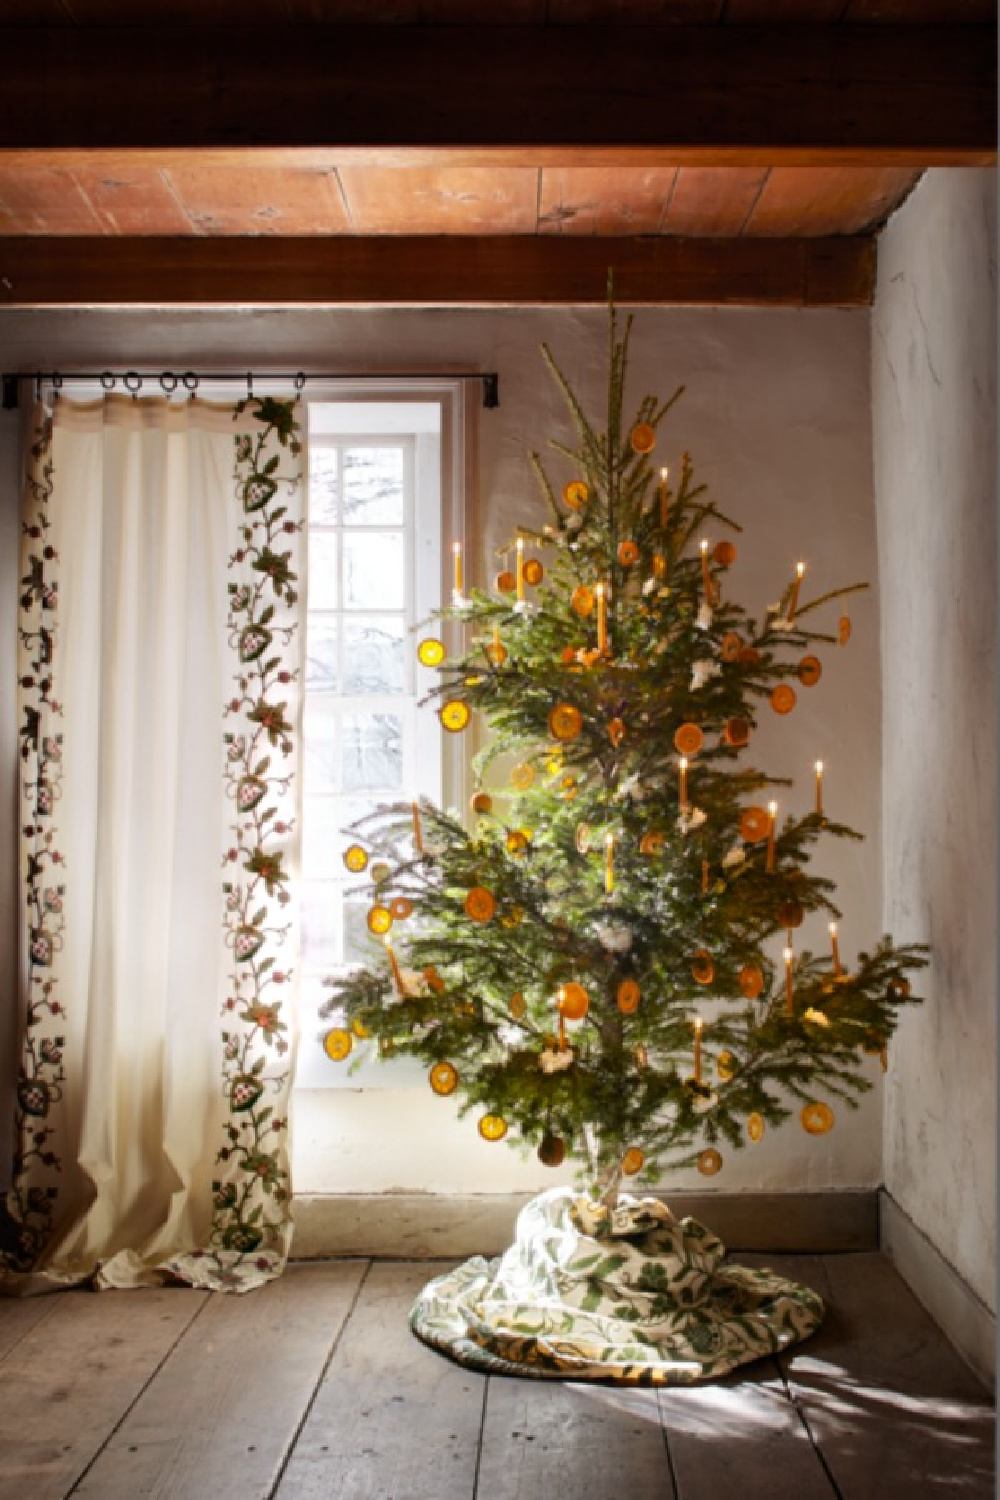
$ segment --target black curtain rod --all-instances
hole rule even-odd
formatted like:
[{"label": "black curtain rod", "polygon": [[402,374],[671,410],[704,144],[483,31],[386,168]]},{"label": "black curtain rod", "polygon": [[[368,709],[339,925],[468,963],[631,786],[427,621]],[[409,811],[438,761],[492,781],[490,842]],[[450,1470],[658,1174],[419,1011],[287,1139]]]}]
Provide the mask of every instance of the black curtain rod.
[{"label": "black curtain rod", "polygon": [[119,382],[126,392],[136,397],[146,382],[156,382],[165,394],[170,395],[179,389],[194,394],[204,382],[246,382],[248,398],[253,396],[253,382],[291,382],[296,391],[302,391],[308,381],[402,381],[410,379],[447,379],[480,380],[483,387],[483,406],[490,410],[499,407],[499,379],[498,372],[341,372],[281,372],[257,371],[220,373],[128,370],[123,372],[106,370],[97,372],[48,372],[36,371],[2,374],[2,407],[6,410],[17,409],[19,380],[33,379],[37,391],[42,383],[50,383],[56,393],[66,381],[98,381],[106,392],[114,392]]}]

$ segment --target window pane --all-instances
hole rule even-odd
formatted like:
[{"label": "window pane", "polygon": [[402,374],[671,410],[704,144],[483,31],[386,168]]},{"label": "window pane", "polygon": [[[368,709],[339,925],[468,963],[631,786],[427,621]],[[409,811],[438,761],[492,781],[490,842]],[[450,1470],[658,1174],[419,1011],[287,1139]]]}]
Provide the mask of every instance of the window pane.
[{"label": "window pane", "polygon": [[335,619],[318,615],[309,615],[307,623],[307,656],[306,687],[308,693],[337,693],[339,684],[339,678],[337,654],[338,626]]},{"label": "window pane", "polygon": [[309,456],[309,519],[311,525],[333,525],[337,523],[338,502],[337,449],[313,447]]},{"label": "window pane", "polygon": [[304,787],[306,794],[336,789],[338,772],[336,722],[334,706],[331,700],[313,698],[306,703],[303,726],[304,768]]},{"label": "window pane", "polygon": [[352,533],[344,532],[345,607],[372,609],[401,609],[405,603],[404,566],[404,539],[402,533]]},{"label": "window pane", "polygon": [[303,801],[302,820],[302,864],[304,876],[309,877],[345,873],[339,859],[340,849],[334,864],[334,846],[340,843],[339,830],[342,824],[342,801],[334,796],[310,796],[307,791]]},{"label": "window pane", "polygon": [[341,898],[337,885],[331,881],[307,881],[302,885],[302,956],[304,965],[315,968],[336,964],[340,960]]},{"label": "window pane", "polygon": [[380,713],[345,714],[342,729],[342,786],[346,792],[372,790],[398,791],[402,784],[402,719],[396,715]]},{"label": "window pane", "polygon": [[366,898],[345,898],[343,905],[344,959],[345,963],[357,963],[370,964],[377,961],[376,944],[381,944],[382,940],[372,936],[367,926],[367,915],[371,902]]},{"label": "window pane", "polygon": [[404,518],[403,489],[403,453],[401,448],[380,447],[376,448],[351,448],[344,453],[344,524],[359,525],[402,525]]},{"label": "window pane", "polygon": [[[344,850],[350,843],[359,841],[367,845],[367,836],[363,833],[352,834],[345,831],[360,819],[377,810],[385,802],[377,798],[364,799],[352,797],[339,797],[336,802],[339,808],[336,859],[340,861]],[[371,878],[368,870],[357,876],[350,875],[341,865],[345,877],[352,886],[365,885],[370,888]]]},{"label": "window pane", "polygon": [[401,616],[396,619],[350,619],[345,624],[344,694],[351,695],[401,693],[405,690],[405,619]]},{"label": "window pane", "polygon": [[337,537],[335,533],[312,531],[309,536],[308,609],[336,609],[338,592],[337,567]]}]

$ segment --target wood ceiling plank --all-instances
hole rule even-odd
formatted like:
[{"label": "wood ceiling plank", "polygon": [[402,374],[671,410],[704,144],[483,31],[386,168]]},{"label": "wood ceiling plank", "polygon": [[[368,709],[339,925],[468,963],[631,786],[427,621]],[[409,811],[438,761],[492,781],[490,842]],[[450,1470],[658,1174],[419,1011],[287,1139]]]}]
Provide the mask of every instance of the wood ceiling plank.
[{"label": "wood ceiling plank", "polygon": [[878,224],[909,192],[920,174],[903,169],[871,169],[867,170],[775,168],[769,175],[743,232],[748,236],[817,236],[858,233]]},{"label": "wood ceiling plank", "polygon": [[[194,233],[194,226],[180,205],[165,173],[159,169],[136,166],[122,160],[113,171],[74,171],[72,175],[80,191],[92,208],[105,233],[112,235],[172,235]],[[80,233],[70,228],[50,227],[49,233]]]},{"label": "wood ceiling plank", "polygon": [[535,233],[537,205],[537,171],[531,168],[494,169],[444,169],[342,168],[339,174],[353,229],[358,234],[406,235],[421,234],[502,235]]},{"label": "wood ceiling plank", "polygon": [[767,168],[694,168],[680,168],[675,189],[662,228],[663,233],[681,235],[727,236],[739,234],[760,192],[767,175]]},{"label": "wood ceiling plank", "polygon": [[257,167],[234,171],[203,166],[195,160],[171,166],[166,175],[195,232],[206,235],[308,235],[345,233],[350,227],[335,173],[329,170],[272,170]]},{"label": "wood ceiling plank", "polygon": [[684,25],[714,23],[721,20],[725,6],[725,0],[548,0],[548,20],[550,24],[601,24],[611,22],[628,25],[645,24],[680,24]]},{"label": "wood ceiling plank", "polygon": [[68,235],[88,235],[103,231],[105,227],[71,171],[63,167],[36,167],[26,163],[9,164],[0,159],[0,234],[31,235],[47,234]]},{"label": "wood ceiling plank", "polygon": [[725,15],[726,24],[776,24],[780,23],[813,24],[837,23],[842,20],[846,0],[728,0]]},{"label": "wood ceiling plank", "polygon": [[555,168],[542,171],[539,199],[538,229],[540,233],[555,234],[623,235],[652,234],[658,231],[677,176],[677,168]]},{"label": "wood ceiling plank", "polygon": [[881,23],[919,25],[943,25],[982,24],[997,27],[997,9],[995,0],[849,0],[844,19],[849,23]]},{"label": "wood ceiling plank", "polygon": [[6,306],[206,306],[215,305],[490,306],[601,305],[605,301],[608,269],[614,269],[617,300],[624,305],[864,306],[871,302],[874,274],[873,242],[859,237],[819,240],[755,239],[613,239],[580,236],[436,237],[344,237],[331,238],[242,237],[238,238],[0,238],[0,301]]},{"label": "wood ceiling plank", "polygon": [[[543,165],[552,151],[584,152],[598,148],[652,153],[632,165],[755,165],[863,161],[915,165],[991,162],[996,148],[995,38],[991,27],[649,27],[639,35],[634,27],[544,26],[532,28],[530,47],[520,27],[298,27],[274,31],[256,27],[134,29],[10,28],[0,53],[0,150],[91,147],[156,148],[323,146],[339,151],[390,152],[395,165],[415,165],[414,152],[480,153],[478,165]],[[592,161],[562,158],[557,165],[595,165]],[[505,152],[524,153],[516,160],[493,160]],[[612,108],[608,80],[617,80]]]}]

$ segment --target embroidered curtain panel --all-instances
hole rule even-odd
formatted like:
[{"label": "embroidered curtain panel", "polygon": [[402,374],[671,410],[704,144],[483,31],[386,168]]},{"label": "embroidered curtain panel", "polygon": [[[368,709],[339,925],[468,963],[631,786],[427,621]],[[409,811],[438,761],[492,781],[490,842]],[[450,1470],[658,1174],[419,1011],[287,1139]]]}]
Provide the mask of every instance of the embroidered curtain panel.
[{"label": "embroidered curtain panel", "polygon": [[299,730],[304,631],[299,615],[304,567],[304,461],[297,404],[265,398],[228,407],[110,397],[93,405],[57,400],[52,414],[39,412],[24,504],[19,635],[21,822],[22,1037],[12,1186],[0,1228],[0,1262],[7,1285],[30,1290],[36,1278],[132,1287],[173,1276],[200,1286],[243,1290],[281,1271],[291,1238],[287,1115],[292,1066]]}]

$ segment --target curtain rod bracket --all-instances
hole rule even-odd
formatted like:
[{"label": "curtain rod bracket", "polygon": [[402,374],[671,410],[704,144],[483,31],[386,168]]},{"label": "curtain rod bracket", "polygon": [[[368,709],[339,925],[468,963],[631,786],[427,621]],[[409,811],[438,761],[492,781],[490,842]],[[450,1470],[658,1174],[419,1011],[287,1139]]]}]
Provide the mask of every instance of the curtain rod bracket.
[{"label": "curtain rod bracket", "polygon": [[11,410],[17,410],[19,406],[19,383],[17,375],[4,373],[2,377],[2,409],[6,411]]},{"label": "curtain rod bracket", "polygon": [[499,407],[499,376],[497,371],[483,374],[483,405],[485,409],[495,409]]}]

